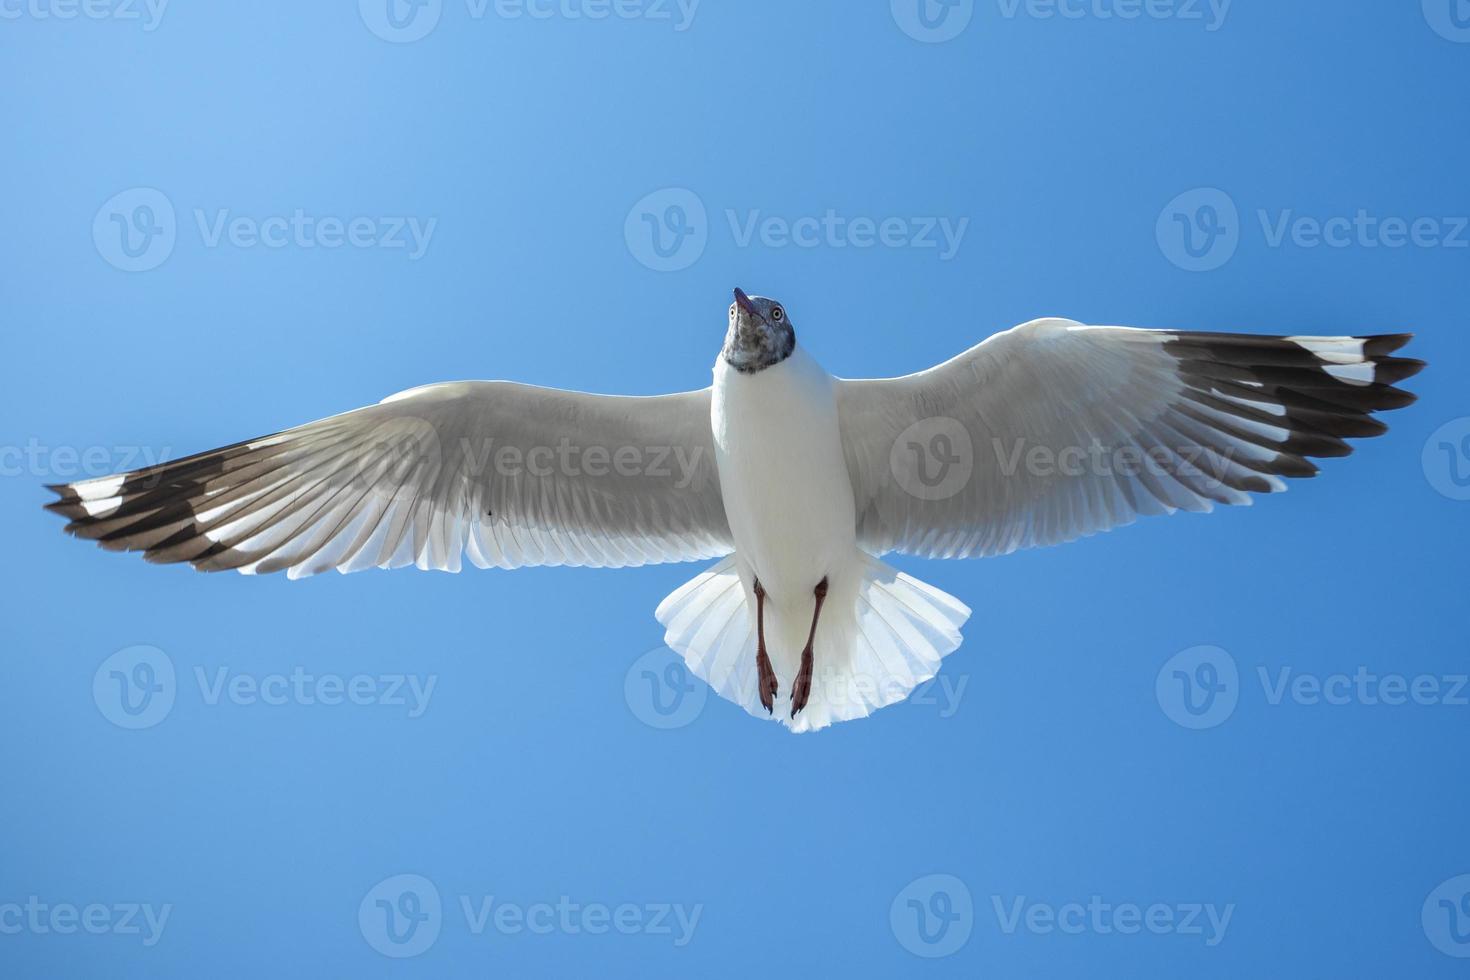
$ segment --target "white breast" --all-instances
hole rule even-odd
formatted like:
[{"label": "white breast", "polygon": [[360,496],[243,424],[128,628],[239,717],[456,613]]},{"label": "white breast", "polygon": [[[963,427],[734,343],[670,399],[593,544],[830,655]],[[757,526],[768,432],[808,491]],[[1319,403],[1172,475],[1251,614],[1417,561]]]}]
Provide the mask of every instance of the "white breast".
[{"label": "white breast", "polygon": [[844,572],[851,566],[856,552],[854,498],[840,440],[832,378],[798,346],[786,361],[752,374],[741,374],[720,359],[714,371],[712,422],[721,487],[739,561],[759,579],[773,600],[783,605],[808,604],[814,587],[823,577]]}]

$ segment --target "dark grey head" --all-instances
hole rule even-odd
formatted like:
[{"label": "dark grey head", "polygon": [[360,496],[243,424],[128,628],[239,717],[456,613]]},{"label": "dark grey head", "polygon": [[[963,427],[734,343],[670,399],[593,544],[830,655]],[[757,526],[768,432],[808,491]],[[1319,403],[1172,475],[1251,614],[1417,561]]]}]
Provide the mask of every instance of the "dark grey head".
[{"label": "dark grey head", "polygon": [[737,286],[729,313],[729,327],[722,355],[731,366],[743,373],[754,373],[779,363],[791,355],[795,347],[795,334],[788,315],[779,301],[763,297],[749,297]]}]

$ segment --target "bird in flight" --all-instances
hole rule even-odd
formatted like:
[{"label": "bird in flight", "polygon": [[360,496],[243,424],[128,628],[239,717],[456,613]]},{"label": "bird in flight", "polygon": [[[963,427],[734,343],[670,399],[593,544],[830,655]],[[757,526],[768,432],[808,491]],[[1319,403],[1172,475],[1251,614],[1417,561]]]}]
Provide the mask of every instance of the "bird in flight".
[{"label": "bird in flight", "polygon": [[1318,471],[1309,458],[1347,455],[1350,440],[1385,432],[1373,413],[1411,404],[1414,396],[1393,386],[1423,368],[1422,361],[1393,356],[1410,336],[1270,336],[1093,326],[1051,317],[1003,331],[937,367],[902,377],[856,381],[829,375],[798,343],[790,314],[780,302],[736,290],[710,388],[647,398],[599,395],[496,381],[452,382],[415,388],[345,414],[129,473],[51,486],[68,531],[111,550],[141,551],[149,562],[188,562],[201,571],[314,573],[408,566],[458,572],[464,555],[479,568],[560,565],[609,567],[721,558],[657,607],[667,644],[724,698],[800,732],[867,715],[935,676],[971,611],[962,602],[881,562],[890,551],[934,558],[983,557],[1065,542],[1154,515],[1240,504]]}]

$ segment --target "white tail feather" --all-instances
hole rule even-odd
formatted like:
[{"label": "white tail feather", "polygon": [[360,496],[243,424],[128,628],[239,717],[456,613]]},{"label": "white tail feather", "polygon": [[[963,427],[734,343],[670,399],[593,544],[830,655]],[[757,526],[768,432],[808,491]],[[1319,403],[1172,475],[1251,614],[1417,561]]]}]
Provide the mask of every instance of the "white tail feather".
[{"label": "white tail feather", "polygon": [[[780,686],[773,717],[797,732],[816,730],[835,722],[865,717],[877,708],[905,699],[916,686],[936,676],[942,659],[963,642],[959,631],[971,612],[962,602],[867,555],[860,553],[849,576],[834,576],[818,627],[814,655],[815,671],[810,701],[794,721],[790,716],[790,690],[811,610],[810,603],[787,609],[767,599],[766,640]],[[674,591],[659,606],[655,615],[666,628],[665,643],[684,657],[689,669],[721,695],[757,717],[768,717],[756,691],[754,599],[750,582],[742,576],[736,556],[730,556]]]}]

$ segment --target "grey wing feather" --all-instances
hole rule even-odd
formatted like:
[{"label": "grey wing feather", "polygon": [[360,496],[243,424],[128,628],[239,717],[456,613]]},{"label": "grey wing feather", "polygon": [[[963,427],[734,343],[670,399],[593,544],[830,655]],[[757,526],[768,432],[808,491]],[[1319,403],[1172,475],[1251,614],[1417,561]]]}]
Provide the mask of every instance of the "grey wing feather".
[{"label": "grey wing feather", "polygon": [[898,378],[838,381],[838,404],[843,443],[857,504],[859,544],[872,553],[898,551],[930,557],[980,557],[1054,544],[1131,523],[1140,515],[1209,510],[1216,504],[1249,504],[1254,493],[1280,492],[1287,478],[1315,475],[1311,458],[1351,453],[1347,439],[1375,436],[1387,430],[1372,414],[1410,404],[1415,398],[1392,385],[1420,371],[1422,361],[1392,356],[1410,335],[1291,337],[1086,326],[1067,320],[1045,318],[1005,331],[931,370]]},{"label": "grey wing feather", "polygon": [[707,390],[663,396],[629,397],[593,395],[504,382],[457,382],[412,389],[374,405],[268,436],[124,474],[51,487],[61,498],[47,507],[71,519],[66,530],[113,550],[136,550],[154,562],[189,562],[202,571],[287,572],[292,576],[408,565],[457,572],[465,555],[477,566],[575,565],[609,567],[719,557],[732,549],[714,461]]}]

